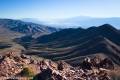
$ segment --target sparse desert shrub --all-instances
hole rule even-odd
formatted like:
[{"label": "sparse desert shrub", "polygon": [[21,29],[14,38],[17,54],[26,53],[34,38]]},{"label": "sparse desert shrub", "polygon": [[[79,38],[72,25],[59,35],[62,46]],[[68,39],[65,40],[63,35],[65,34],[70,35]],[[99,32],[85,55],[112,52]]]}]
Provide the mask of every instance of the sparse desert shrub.
[{"label": "sparse desert shrub", "polygon": [[24,68],[21,72],[21,76],[28,77],[33,77],[35,74],[33,70],[31,68],[28,67]]}]

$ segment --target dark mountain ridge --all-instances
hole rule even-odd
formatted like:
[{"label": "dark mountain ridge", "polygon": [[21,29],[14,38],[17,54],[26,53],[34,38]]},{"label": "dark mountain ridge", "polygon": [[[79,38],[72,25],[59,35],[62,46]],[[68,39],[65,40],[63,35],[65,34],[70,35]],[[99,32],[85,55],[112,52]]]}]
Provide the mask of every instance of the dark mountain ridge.
[{"label": "dark mountain ridge", "polygon": [[[59,32],[54,33],[50,35],[46,35],[41,37],[39,37],[35,40],[39,42],[37,43],[43,43],[47,45],[48,42],[49,44],[49,45],[53,43],[60,44],[58,43],[65,44],[57,47],[63,47],[65,46],[66,47],[72,45],[76,44],[75,45],[84,41],[88,40],[97,36],[102,36],[107,38],[119,45],[120,45],[119,40],[120,42],[120,32],[116,29],[110,25],[108,24],[106,24],[98,27],[91,27],[87,29],[80,29],[82,28],[74,29],[66,29]],[[63,43],[66,41],[68,43]]]},{"label": "dark mountain ridge", "polygon": [[102,25],[97,27],[91,27],[87,29],[78,28],[76,29],[65,29],[58,32],[57,32],[47,35],[39,37],[36,39],[32,39],[32,41],[28,47],[29,52],[24,52],[30,55],[37,55],[42,57],[51,59],[56,61],[57,60],[63,60],[71,64],[76,63],[77,65],[80,61],[82,57],[87,56],[97,55],[101,54],[105,56],[106,57],[110,58],[113,62],[119,65],[120,65],[120,34],[119,30],[118,30],[111,25],[107,24]]}]

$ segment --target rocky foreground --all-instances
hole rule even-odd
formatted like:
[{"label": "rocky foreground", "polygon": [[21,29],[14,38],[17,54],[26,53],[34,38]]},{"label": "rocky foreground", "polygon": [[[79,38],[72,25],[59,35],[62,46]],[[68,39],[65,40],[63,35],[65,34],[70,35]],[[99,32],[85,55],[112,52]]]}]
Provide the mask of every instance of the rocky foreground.
[{"label": "rocky foreground", "polygon": [[114,68],[114,64],[107,58],[106,58],[102,60],[100,58],[96,58],[96,57],[91,59],[87,57],[85,59],[80,65],[79,67],[73,67],[63,61],[53,62],[54,61],[44,59],[40,60],[36,60],[29,56],[23,55],[24,54],[17,56],[12,53],[10,53],[8,54],[0,57],[0,80],[12,79],[19,80],[30,80],[28,79],[37,80],[111,80],[111,77],[109,75],[109,71],[113,70]]}]

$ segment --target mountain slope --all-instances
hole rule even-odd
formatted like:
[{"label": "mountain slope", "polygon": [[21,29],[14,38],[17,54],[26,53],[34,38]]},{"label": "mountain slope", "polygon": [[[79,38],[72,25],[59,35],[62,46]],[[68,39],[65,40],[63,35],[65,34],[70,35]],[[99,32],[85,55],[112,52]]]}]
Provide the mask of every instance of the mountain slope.
[{"label": "mountain slope", "polygon": [[[83,43],[67,49],[59,51],[53,52],[47,51],[49,52],[39,52],[35,51],[27,52],[27,54],[32,55],[30,54],[35,55],[36,55],[47,58],[54,60],[63,60],[71,64],[75,64],[73,65],[79,64],[82,57],[95,55],[99,55],[101,54],[105,56],[103,57],[107,57],[109,58],[117,64],[120,65],[120,47],[112,42],[106,38],[101,36],[99,36],[93,39],[91,39]],[[95,42],[96,41],[98,42]]]},{"label": "mountain slope", "polygon": [[46,36],[39,37],[36,39],[32,39],[32,42],[30,41],[31,42],[27,41],[30,43],[27,49],[29,50],[25,52],[26,54],[35,55],[36,55],[47,58],[54,60],[64,60],[72,64],[76,62],[76,64],[79,63],[79,59],[80,61],[82,57],[87,56],[97,55],[101,55],[105,57],[108,57],[117,64],[120,65],[119,63],[120,59],[120,34],[119,30],[118,30],[112,26],[108,24],[105,24],[98,27],[91,27],[87,29],[77,28],[79,29],[65,29],[58,32],[53,33],[49,35],[44,35]]},{"label": "mountain slope", "polygon": [[1,44],[0,49],[1,50],[0,55],[3,54],[10,49],[10,50],[14,50],[18,52],[17,50],[22,48],[23,50],[23,46],[20,45],[13,41],[15,38],[19,38],[27,35],[31,35],[33,37],[37,37],[43,35],[49,34],[58,30],[58,29],[50,27],[43,25],[36,24],[34,23],[24,22],[19,20],[7,19],[0,19],[0,46]]},{"label": "mountain slope", "polygon": [[80,29],[82,28],[74,29],[66,29],[59,32],[54,33],[50,35],[43,36],[36,39],[37,42],[40,43],[44,43],[44,45],[48,45],[52,47],[53,46],[54,48],[54,45],[52,45],[53,43],[60,46],[56,46],[58,47],[64,47],[76,45],[80,43],[82,43],[87,40],[88,40],[97,36],[101,36],[105,37],[109,39],[115,43],[119,45],[120,45],[119,40],[120,42],[120,32],[116,29],[110,25],[108,24],[106,24],[98,27],[91,27],[87,29]]},{"label": "mountain slope", "polygon": [[57,31],[57,29],[55,28],[50,27],[43,25],[32,23],[28,22],[24,22],[19,20],[5,19],[0,19],[0,25],[13,31],[14,31],[27,34],[34,34],[38,32],[43,33],[51,33]]}]

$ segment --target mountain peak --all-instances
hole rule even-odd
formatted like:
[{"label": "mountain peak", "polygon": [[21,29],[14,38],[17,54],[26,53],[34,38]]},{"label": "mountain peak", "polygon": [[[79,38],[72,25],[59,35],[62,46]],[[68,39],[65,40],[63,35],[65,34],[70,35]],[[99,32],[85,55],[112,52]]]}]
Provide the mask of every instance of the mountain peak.
[{"label": "mountain peak", "polygon": [[102,29],[108,29],[115,30],[117,29],[112,26],[113,25],[108,24],[104,24],[98,27]]}]

